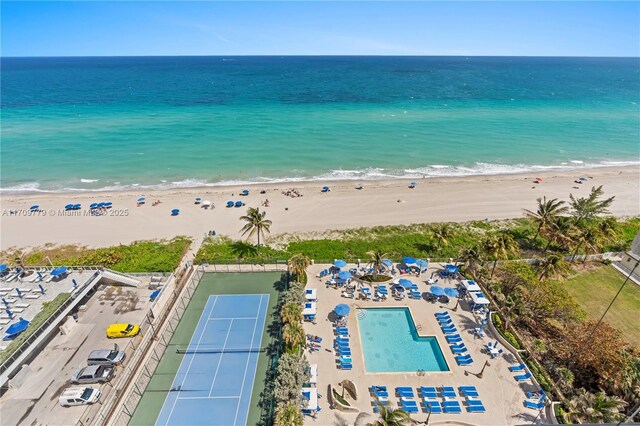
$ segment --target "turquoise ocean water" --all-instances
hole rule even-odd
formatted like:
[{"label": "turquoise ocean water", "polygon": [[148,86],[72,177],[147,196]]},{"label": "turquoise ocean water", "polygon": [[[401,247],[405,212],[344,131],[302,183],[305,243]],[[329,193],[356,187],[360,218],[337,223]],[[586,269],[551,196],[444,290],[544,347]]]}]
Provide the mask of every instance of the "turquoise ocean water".
[{"label": "turquoise ocean water", "polygon": [[146,57],[142,58],[2,58],[0,173],[3,192],[57,191],[178,187],[249,182],[349,179],[360,180],[405,177],[488,174],[604,165],[638,164],[640,160],[640,60],[636,58],[382,57]]}]

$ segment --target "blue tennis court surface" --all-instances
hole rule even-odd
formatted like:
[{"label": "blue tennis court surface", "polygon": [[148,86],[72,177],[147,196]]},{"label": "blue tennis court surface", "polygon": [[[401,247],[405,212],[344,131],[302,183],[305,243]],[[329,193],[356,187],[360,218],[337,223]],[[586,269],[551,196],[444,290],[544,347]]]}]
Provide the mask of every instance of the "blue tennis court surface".
[{"label": "blue tennis court surface", "polygon": [[215,425],[226,426],[246,424],[269,299],[269,294],[255,295],[228,295],[210,296],[187,348],[183,359],[155,425]]}]

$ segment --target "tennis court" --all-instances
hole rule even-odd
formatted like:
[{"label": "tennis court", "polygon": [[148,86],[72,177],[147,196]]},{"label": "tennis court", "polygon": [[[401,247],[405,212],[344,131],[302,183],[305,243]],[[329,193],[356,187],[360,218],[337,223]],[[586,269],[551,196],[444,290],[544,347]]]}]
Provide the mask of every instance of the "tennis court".
[{"label": "tennis court", "polygon": [[155,425],[246,425],[259,353],[261,349],[262,334],[269,302],[269,294],[253,294],[249,295],[213,295],[209,297],[187,348],[177,348],[185,354]]}]

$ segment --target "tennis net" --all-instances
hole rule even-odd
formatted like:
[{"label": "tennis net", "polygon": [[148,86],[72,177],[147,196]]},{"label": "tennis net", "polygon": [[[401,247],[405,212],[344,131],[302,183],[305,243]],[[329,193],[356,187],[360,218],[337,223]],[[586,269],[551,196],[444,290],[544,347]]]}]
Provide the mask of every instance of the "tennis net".
[{"label": "tennis net", "polygon": [[265,352],[267,348],[256,347],[258,348],[176,348],[176,353],[181,354],[203,354],[228,353],[240,353]]}]

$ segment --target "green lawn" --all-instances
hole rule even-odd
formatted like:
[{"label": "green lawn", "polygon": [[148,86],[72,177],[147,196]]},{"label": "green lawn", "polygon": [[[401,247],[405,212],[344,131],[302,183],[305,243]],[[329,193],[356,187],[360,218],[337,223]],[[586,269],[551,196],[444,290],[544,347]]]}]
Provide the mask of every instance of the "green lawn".
[{"label": "green lawn", "polygon": [[[564,282],[566,289],[587,312],[590,318],[598,320],[613,298],[624,281],[624,276],[611,266],[603,266],[596,269],[581,273],[569,279]],[[629,342],[640,348],[640,291],[640,287],[633,282],[629,281],[607,314],[604,320],[621,331]]]}]

